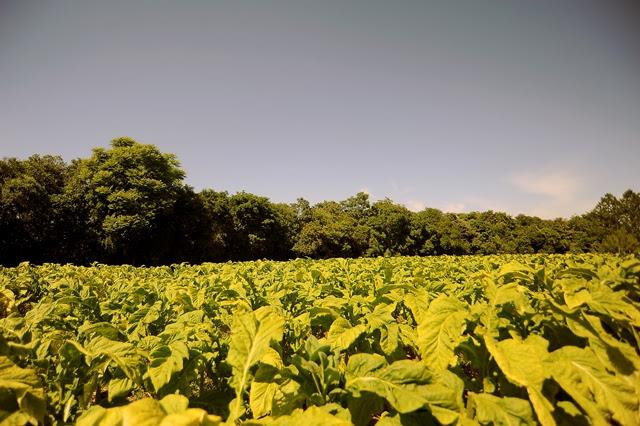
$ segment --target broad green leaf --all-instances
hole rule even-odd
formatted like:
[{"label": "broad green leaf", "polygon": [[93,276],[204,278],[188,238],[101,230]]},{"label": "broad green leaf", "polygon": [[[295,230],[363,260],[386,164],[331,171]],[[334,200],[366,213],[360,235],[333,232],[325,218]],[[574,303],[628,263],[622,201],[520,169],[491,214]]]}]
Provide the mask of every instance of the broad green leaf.
[{"label": "broad green leaf", "polygon": [[431,297],[423,287],[419,287],[409,293],[404,297],[403,303],[410,309],[415,321],[419,324],[423,322],[423,318],[427,313]]},{"label": "broad green leaf", "polygon": [[557,280],[555,284],[559,284],[563,290],[565,303],[571,310],[582,305],[590,301],[592,296],[587,288],[587,282],[583,279],[571,278],[565,278]]},{"label": "broad green leaf", "polygon": [[134,388],[135,384],[131,379],[124,377],[126,378],[110,379],[108,386],[108,401],[111,402],[115,399],[120,397],[125,396]]},{"label": "broad green leaf", "polygon": [[370,424],[372,418],[384,410],[384,399],[375,394],[367,392],[360,392],[358,397],[349,396],[347,400],[347,406],[351,416],[351,421],[357,426],[365,426]]},{"label": "broad green leaf", "polygon": [[157,347],[150,355],[150,362],[147,373],[151,381],[156,392],[160,391],[160,389],[171,381],[172,375],[183,370],[183,360],[189,356],[189,352],[187,347],[183,342],[177,341],[169,344]]},{"label": "broad green leaf", "polygon": [[531,307],[527,293],[527,289],[523,286],[513,283],[502,285],[497,285],[491,280],[485,283],[485,291],[491,305],[496,306],[512,304],[520,314],[524,314],[526,312],[534,312]]},{"label": "broad green leaf", "polygon": [[176,319],[176,323],[187,324],[197,324],[202,323],[205,315],[203,311],[199,310],[190,311],[185,313],[181,315]]},{"label": "broad green leaf", "polygon": [[368,332],[371,332],[377,329],[381,328],[390,324],[395,323],[395,319],[392,315],[396,307],[395,302],[390,304],[380,304],[376,305],[373,311],[366,315],[366,320],[368,327]]},{"label": "broad green leaf", "polygon": [[345,350],[352,346],[357,340],[361,336],[366,332],[366,326],[362,324],[352,326],[350,322],[343,318],[337,318],[332,324],[327,334],[327,340],[331,345],[331,350]]},{"label": "broad green leaf", "polygon": [[166,414],[157,400],[146,398],[134,402],[123,407],[122,410],[122,422],[127,425],[150,426],[159,425]]},{"label": "broad green leaf", "polygon": [[271,413],[273,405],[273,400],[278,391],[279,385],[275,379],[283,365],[280,355],[274,350],[269,348],[260,362],[260,365],[251,384],[249,396],[250,407],[254,418],[259,418]]},{"label": "broad green leaf", "polygon": [[452,374],[441,375],[429,371],[423,363],[407,360],[401,360],[385,366],[380,361],[380,356],[359,354],[357,359],[352,362],[353,356],[347,367],[347,377],[346,388],[356,398],[363,392],[373,393],[387,400],[394,409],[401,413],[408,413],[421,409],[429,409],[438,420],[446,425],[456,421],[462,406],[462,382]]},{"label": "broad green leaf", "polygon": [[346,374],[348,379],[350,377],[355,378],[367,375],[367,374],[387,366],[387,362],[383,356],[377,354],[359,353],[351,356],[347,365],[347,369]]},{"label": "broad green leaf", "polygon": [[254,423],[248,422],[247,425],[256,424],[267,424],[275,426],[349,426],[353,425],[350,421],[346,421],[326,412],[319,407],[313,406],[303,411],[299,409],[291,415],[278,417],[263,423]]},{"label": "broad green leaf", "polygon": [[165,413],[169,414],[173,414],[180,413],[187,410],[189,404],[189,400],[185,396],[176,394],[170,394],[161,399],[159,403]]},{"label": "broad green leaf", "polygon": [[231,339],[227,361],[232,368],[232,384],[236,392],[236,398],[230,408],[230,419],[234,420],[241,416],[243,411],[243,393],[251,381],[250,368],[258,363],[268,351],[272,341],[281,341],[284,325],[284,318],[266,306],[254,312],[243,315],[237,318],[233,325],[231,332]]},{"label": "broad green leaf", "polygon": [[619,375],[609,373],[591,349],[587,348],[583,349],[571,346],[567,346],[554,351],[549,358],[552,376],[560,385],[580,406],[589,416],[592,421],[597,424],[611,424],[613,419],[621,425],[631,425],[640,424],[640,404],[637,390]]},{"label": "broad green leaf", "polygon": [[[577,335],[588,339],[590,347],[598,357],[608,368],[612,368],[617,372],[623,375],[636,375],[640,374],[640,360],[635,349],[630,345],[617,339],[607,332],[604,328],[599,317],[583,313],[582,317],[584,321],[571,318],[566,318],[567,326]],[[640,379],[637,379],[638,389],[640,389]]]},{"label": "broad green leaf", "polygon": [[108,409],[97,405],[91,407],[83,413],[76,423],[76,426],[123,426],[122,408],[120,407]]},{"label": "broad green leaf", "polygon": [[83,326],[79,327],[78,332],[87,336],[97,335],[105,337],[111,340],[117,340],[121,333],[115,326],[110,323],[105,322],[91,323],[86,322]]},{"label": "broad green leaf", "polygon": [[142,359],[131,343],[115,341],[100,336],[94,338],[84,346],[85,351],[93,357],[105,356],[116,364],[123,371],[125,375],[136,383],[140,381],[141,372],[138,368]]},{"label": "broad green leaf", "polygon": [[381,336],[380,339],[380,345],[382,350],[386,356],[391,356],[395,354],[399,349],[401,344],[400,335],[400,327],[395,323],[386,326],[380,329]]},{"label": "broad green leaf", "polygon": [[41,387],[40,382],[34,370],[21,368],[16,365],[8,358],[4,356],[0,356],[0,389],[15,391],[27,390],[31,388]]},{"label": "broad green leaf", "polygon": [[489,394],[483,394],[469,393],[467,403],[467,408],[469,415],[483,425],[508,426],[516,426],[535,425],[536,423],[529,401],[517,398],[507,397],[502,398]]},{"label": "broad green leaf", "polygon": [[502,265],[497,275],[505,284],[507,284],[516,280],[521,280],[528,281],[532,279],[533,270],[527,265],[522,264],[516,261],[512,261]]},{"label": "broad green leaf", "polygon": [[291,378],[287,378],[280,383],[272,399],[272,408],[271,406],[272,415],[276,416],[283,415],[289,415],[295,410],[301,407],[305,401],[305,396],[303,392],[301,392],[301,387],[299,383]]},{"label": "broad green leaf", "polygon": [[636,306],[632,305],[625,292],[619,291],[615,291],[609,286],[604,283],[599,282],[597,283],[590,283],[589,290],[592,298],[587,303],[590,308],[594,311],[621,322],[629,322],[636,327],[640,327],[640,309]]},{"label": "broad green leaf", "polygon": [[20,412],[29,417],[29,419],[35,422],[42,422],[46,413],[46,405],[44,391],[34,370],[21,368],[16,365],[7,357],[0,356],[0,392],[7,392],[13,395],[7,398],[14,399]]},{"label": "broad green leaf", "polygon": [[[385,412],[375,425],[377,426],[436,426],[440,424],[432,415],[429,411],[417,411],[415,412],[405,414],[399,413],[390,414]],[[462,426],[467,426],[467,425],[461,422]]]},{"label": "broad green leaf", "polygon": [[445,369],[450,365],[455,363],[456,358],[454,353],[455,347],[463,340],[463,333],[468,313],[465,305],[456,298],[442,295],[431,302],[426,314],[422,318],[417,327],[418,341],[422,358],[430,368],[437,370]]},{"label": "broad green leaf", "polygon": [[542,386],[544,381],[550,374],[546,362],[549,354],[547,350],[548,342],[543,338],[537,335],[531,335],[525,340],[509,339],[497,342],[490,336],[486,334],[485,343],[490,353],[507,379],[513,383],[526,388],[539,421],[544,425],[556,425],[552,415],[553,405],[542,395]]},{"label": "broad green leaf", "polygon": [[427,407],[427,402],[418,391],[418,386],[430,383],[433,378],[432,374],[419,364],[411,361],[397,361],[393,370],[389,371],[387,366],[368,372],[364,372],[359,375],[348,378],[346,384],[346,389],[352,392],[355,398],[362,392],[369,392],[386,399],[393,408],[402,413],[406,413]]},{"label": "broad green leaf", "polygon": [[200,425],[207,426],[217,426],[222,424],[222,420],[219,416],[207,414],[203,409],[190,408],[182,412],[173,414],[169,414],[164,417],[158,426],[196,426]]},{"label": "broad green leaf", "polygon": [[220,416],[210,415],[202,409],[188,408],[188,401],[186,397],[178,395],[169,395],[159,401],[149,398],[145,398],[120,407],[106,408],[94,406],[85,412],[77,421],[77,426],[171,426],[216,426],[222,423]]},{"label": "broad green leaf", "polygon": [[547,350],[548,343],[544,338],[537,335],[531,335],[526,340],[508,339],[497,342],[489,336],[485,336],[485,343],[489,351],[502,371],[509,380],[518,385],[526,387],[529,386],[539,386],[549,374],[544,363],[549,354]]},{"label": "broad green leaf", "polygon": [[558,422],[559,425],[564,426],[587,426],[591,424],[583,412],[573,402],[566,400],[556,401],[556,409],[554,412],[554,416]]}]

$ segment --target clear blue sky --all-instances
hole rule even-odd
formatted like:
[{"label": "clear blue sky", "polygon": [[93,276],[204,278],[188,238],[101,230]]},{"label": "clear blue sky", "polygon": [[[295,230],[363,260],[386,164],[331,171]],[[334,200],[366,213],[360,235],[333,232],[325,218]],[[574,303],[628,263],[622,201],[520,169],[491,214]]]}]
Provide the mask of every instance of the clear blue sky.
[{"label": "clear blue sky", "polygon": [[428,205],[450,211],[495,210],[555,217],[581,213],[593,207],[602,194],[640,188],[640,11],[637,1],[591,0],[347,1],[342,0],[242,1],[56,1],[0,0],[0,157],[55,153],[67,159],[90,156],[92,146],[107,146],[111,138],[126,135],[177,154],[192,187],[257,193],[278,201],[342,199],[366,189],[374,199],[389,197],[416,210]]}]

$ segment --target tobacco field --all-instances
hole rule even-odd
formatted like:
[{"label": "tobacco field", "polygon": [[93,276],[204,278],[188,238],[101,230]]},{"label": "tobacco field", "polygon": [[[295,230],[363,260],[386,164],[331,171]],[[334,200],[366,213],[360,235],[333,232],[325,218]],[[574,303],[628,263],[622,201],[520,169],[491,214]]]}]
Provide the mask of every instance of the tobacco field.
[{"label": "tobacco field", "polygon": [[413,425],[640,425],[640,259],[610,255],[500,255],[496,256],[306,260],[283,262],[264,261],[143,268],[97,265],[89,267],[22,264],[15,268],[0,268],[0,424],[163,425]]}]

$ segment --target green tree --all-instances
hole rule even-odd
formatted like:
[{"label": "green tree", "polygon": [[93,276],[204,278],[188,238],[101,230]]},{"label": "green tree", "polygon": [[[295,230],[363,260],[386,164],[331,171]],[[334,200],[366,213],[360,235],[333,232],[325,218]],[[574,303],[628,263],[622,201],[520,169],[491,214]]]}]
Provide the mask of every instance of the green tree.
[{"label": "green tree", "polygon": [[95,235],[108,260],[113,262],[140,263],[158,263],[157,254],[154,250],[158,243],[167,237],[160,225],[173,215],[175,205],[185,188],[183,183],[184,173],[174,155],[160,152],[155,146],[139,143],[130,138],[123,137],[112,140],[111,149],[95,148],[90,158],[79,160],[75,172],[66,189],[67,197],[73,205],[84,206],[87,227],[95,230]]},{"label": "green tree", "polygon": [[396,255],[409,253],[412,214],[406,207],[393,203],[390,199],[385,199],[374,203],[371,208],[371,212],[366,222],[367,225],[370,229],[371,234],[367,255],[372,256],[378,256],[386,254]]},{"label": "green tree", "polygon": [[164,238],[157,240],[153,248],[154,258],[152,263],[165,264],[185,262],[194,263],[201,263],[206,261],[221,260],[220,258],[212,258],[209,249],[209,240],[206,230],[211,228],[211,220],[201,198],[189,187],[184,187],[179,193],[171,215],[164,215],[160,217],[158,226]]},{"label": "green tree", "polygon": [[578,216],[574,216],[567,221],[566,226],[567,238],[569,242],[569,251],[576,253],[582,253],[596,251],[599,242],[602,238],[600,226],[588,215],[582,215]]},{"label": "green tree", "polygon": [[292,234],[290,228],[293,221],[293,211],[288,209],[283,205],[276,205],[270,202],[268,198],[242,192],[230,197],[229,203],[234,232],[232,236],[232,253],[234,253],[234,259],[245,260],[268,258],[282,260],[290,257],[292,242]]},{"label": "green tree", "polygon": [[296,218],[294,209],[286,204],[275,204],[270,202],[268,198],[242,192],[230,196],[225,192],[218,192],[207,190],[200,194],[208,214],[210,226],[206,232],[209,236],[210,241],[208,248],[212,258],[216,260],[249,260],[265,258],[284,260],[290,257],[296,226]]},{"label": "green tree", "polygon": [[449,213],[445,213],[442,218],[437,231],[439,235],[439,245],[442,251],[439,254],[463,255],[472,254],[471,242],[474,238],[474,231],[466,220],[464,214]]},{"label": "green tree", "polygon": [[515,219],[516,226],[514,230],[515,246],[516,253],[566,253],[571,247],[570,239],[571,235],[568,225],[563,219],[545,220],[537,217],[522,215],[518,215]]},{"label": "green tree", "polygon": [[626,190],[620,199],[611,194],[605,194],[593,210],[586,215],[587,217],[595,222],[599,228],[599,232],[601,236],[601,242],[598,247],[600,250],[607,251],[625,253],[629,253],[640,249],[640,193],[636,193],[631,190]]},{"label": "green tree", "polygon": [[293,203],[290,205],[294,212],[296,221],[297,223],[296,227],[297,227],[296,231],[299,232],[300,228],[311,219],[311,207],[310,202],[303,198],[298,198],[295,203]]},{"label": "green tree", "polygon": [[352,217],[360,223],[368,218],[371,213],[371,206],[368,193],[363,192],[358,192],[357,194],[339,203],[343,211]]},{"label": "green tree", "polygon": [[473,238],[471,242],[471,252],[474,254],[484,254],[513,253],[515,249],[513,242],[513,234],[514,222],[512,217],[503,212],[486,211],[488,212],[476,212],[465,214],[465,220],[473,230]]},{"label": "green tree", "polygon": [[0,160],[0,264],[13,264],[26,260],[37,263],[48,261],[62,261],[62,254],[59,249],[60,228],[56,226],[60,220],[60,213],[57,208],[58,198],[62,191],[68,171],[67,166],[59,156],[42,156],[34,155],[26,160],[10,159]]},{"label": "green tree", "polygon": [[206,189],[197,194],[203,205],[206,216],[207,225],[201,229],[201,233],[206,239],[203,249],[206,260],[213,261],[222,261],[231,259],[231,237],[234,231],[233,221],[230,212],[229,192],[223,191],[218,192],[210,189]]},{"label": "green tree", "polygon": [[[311,209],[308,221],[302,225],[293,249],[298,256],[317,258],[346,257],[357,257],[363,255],[368,247],[369,229],[366,225],[360,224],[354,216],[359,216],[364,212],[362,208],[353,209],[341,203],[333,201],[318,203]],[[354,210],[357,214],[353,215]]]},{"label": "green tree", "polygon": [[412,215],[411,220],[409,241],[410,245],[409,254],[424,256],[435,255],[441,253],[438,230],[443,219],[443,214],[440,210],[433,208],[425,208],[425,209]]}]

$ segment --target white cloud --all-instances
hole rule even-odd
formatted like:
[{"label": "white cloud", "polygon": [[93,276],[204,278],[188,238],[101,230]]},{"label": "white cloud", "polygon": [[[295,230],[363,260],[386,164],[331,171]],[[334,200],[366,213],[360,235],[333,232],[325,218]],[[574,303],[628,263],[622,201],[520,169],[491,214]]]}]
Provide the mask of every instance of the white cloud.
[{"label": "white cloud", "polygon": [[428,207],[436,208],[447,213],[462,213],[472,211],[483,211],[488,210],[501,211],[505,211],[504,207],[492,201],[476,197],[465,197],[460,201],[456,201],[443,204],[436,203],[432,204],[416,200],[410,200],[402,203],[405,207],[414,212],[418,212],[423,210]]},{"label": "white cloud", "polygon": [[465,203],[457,202],[459,203],[451,203],[444,206],[443,206],[441,210],[445,212],[454,213],[460,213],[464,212],[466,207]]},{"label": "white cloud", "polygon": [[541,195],[556,199],[570,199],[574,197],[579,185],[578,178],[565,172],[555,172],[553,173],[531,173],[516,175],[511,178],[511,183],[519,189],[524,192],[531,194]]},{"label": "white cloud", "polygon": [[596,204],[592,200],[582,199],[575,199],[571,198],[566,200],[554,200],[532,207],[526,214],[540,217],[544,219],[552,219],[560,217],[568,218],[577,214],[582,214],[590,210]]},{"label": "white cloud", "polygon": [[[466,194],[455,198],[435,200],[421,199],[418,194],[413,193],[409,196],[404,196],[405,191],[399,190],[388,196],[394,201],[400,203],[413,212],[418,212],[430,207],[436,208],[444,212],[454,213],[479,212],[491,210],[495,212],[504,212],[513,216],[520,214],[532,215],[547,219],[562,217],[567,218],[575,214],[581,214],[587,211],[595,204],[592,198],[585,195],[586,183],[580,174],[566,170],[554,170],[546,168],[536,172],[528,171],[508,177],[508,182],[518,191],[507,198],[499,193],[491,194]],[[360,190],[369,193],[369,189],[365,187]],[[371,200],[376,199],[370,195]]]},{"label": "white cloud", "polygon": [[423,210],[427,207],[425,202],[414,200],[410,200],[408,201],[403,203],[406,208],[413,212],[418,212]]},{"label": "white cloud", "polygon": [[568,171],[547,171],[532,173],[526,173],[513,176],[510,180],[511,184],[525,194],[539,195],[547,198],[543,202],[539,202],[533,205],[529,202],[526,214],[538,216],[547,219],[559,217],[568,217],[574,214],[581,214],[594,205],[590,197],[585,197],[582,179]]}]

